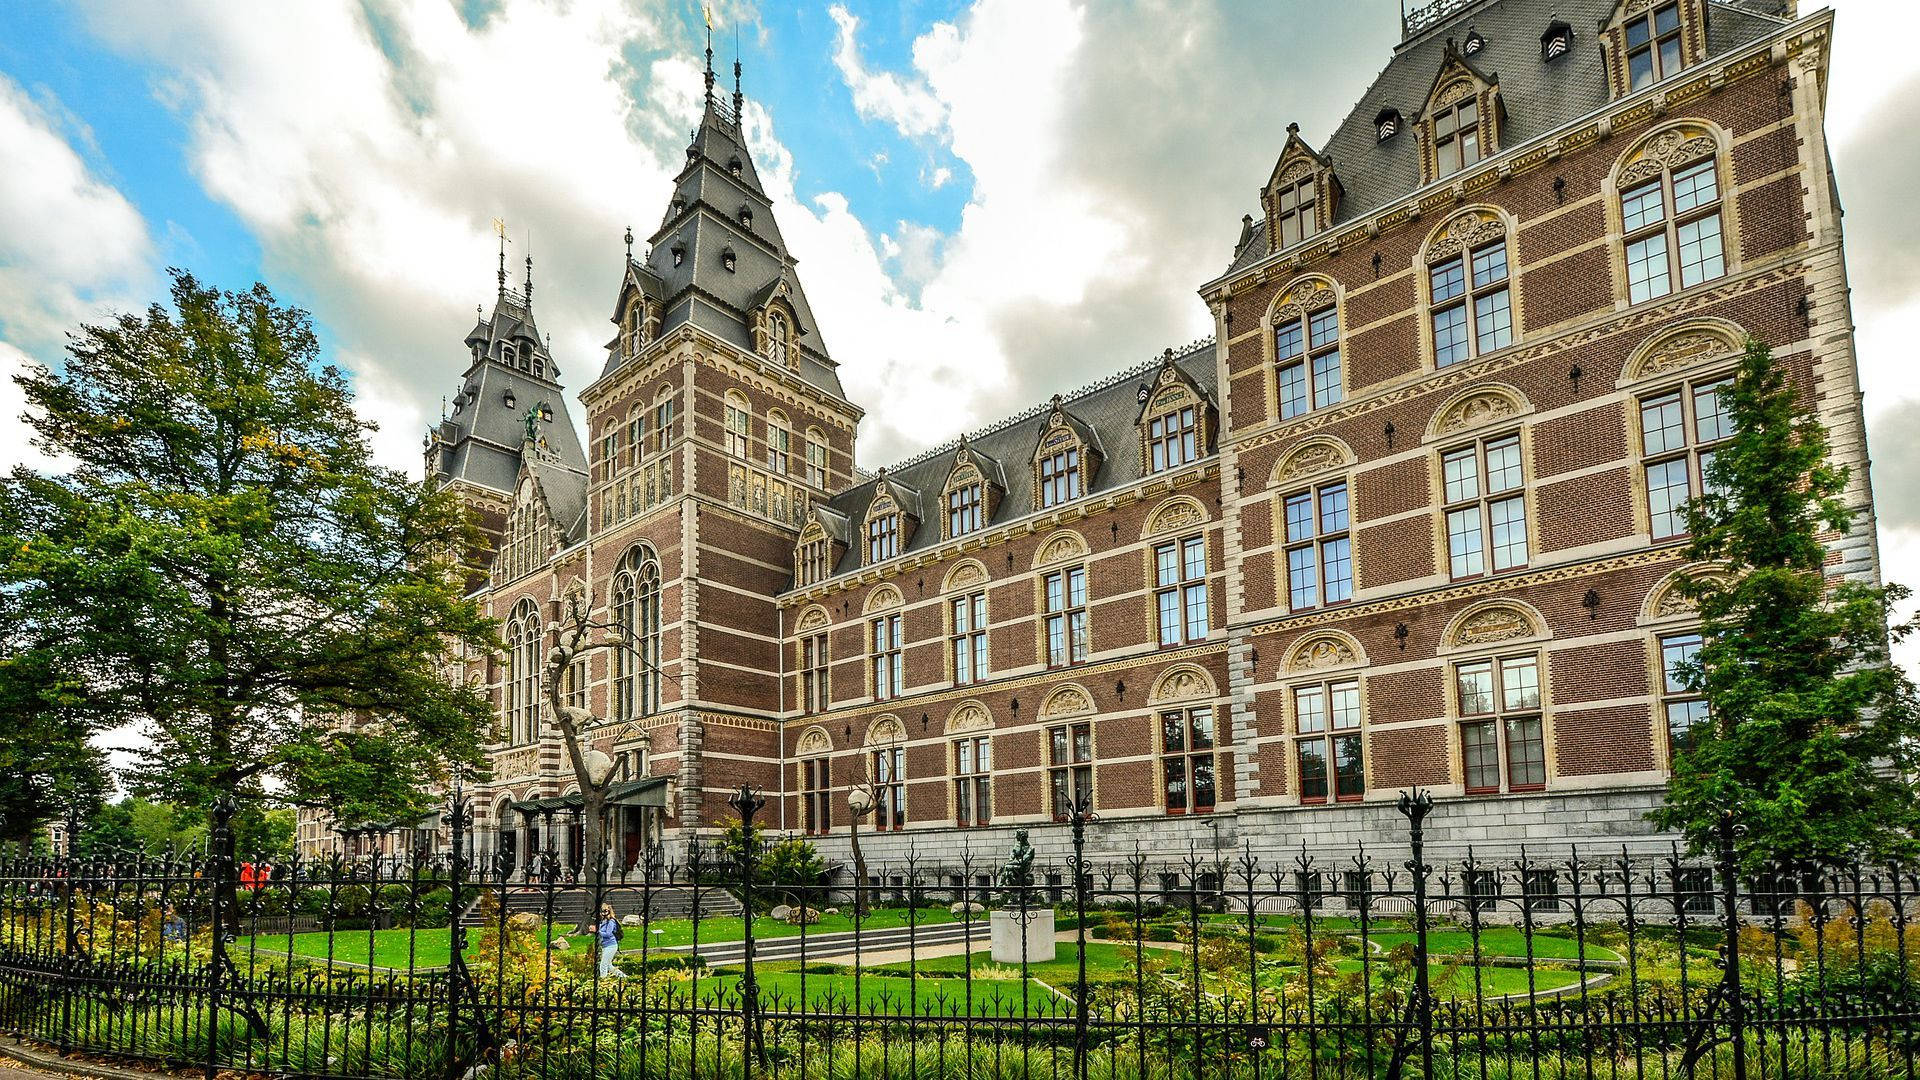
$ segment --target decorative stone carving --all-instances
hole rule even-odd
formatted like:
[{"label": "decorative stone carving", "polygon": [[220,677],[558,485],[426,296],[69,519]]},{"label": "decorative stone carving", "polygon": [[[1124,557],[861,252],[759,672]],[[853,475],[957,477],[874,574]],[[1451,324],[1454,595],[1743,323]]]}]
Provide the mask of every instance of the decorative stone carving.
[{"label": "decorative stone carving", "polygon": [[1464,397],[1447,408],[1435,426],[1435,434],[1445,435],[1491,423],[1516,415],[1521,411],[1519,405],[1506,395],[1492,391],[1485,391]]},{"label": "decorative stone carving", "polygon": [[1192,700],[1211,696],[1214,691],[1213,682],[1201,670],[1182,666],[1167,673],[1160,678],[1150,695],[1150,701],[1157,702]]},{"label": "decorative stone carving", "polygon": [[1185,528],[1205,520],[1206,516],[1201,507],[1190,499],[1182,498],[1168,501],[1155,510],[1150,518],[1145,534],[1149,536]]},{"label": "decorative stone carving", "polygon": [[944,584],[946,590],[964,588],[984,582],[989,578],[986,572],[977,562],[968,561],[956,566],[949,574]]},{"label": "decorative stone carving", "polygon": [[1335,302],[1335,294],[1331,286],[1325,279],[1315,277],[1302,280],[1283,291],[1271,313],[1270,320],[1271,325],[1277,326],[1302,318],[1309,310],[1317,310]]},{"label": "decorative stone carving", "polygon": [[1079,686],[1067,685],[1059,688],[1052,692],[1042,705],[1039,714],[1042,720],[1058,716],[1078,714],[1092,711],[1093,706],[1086,694]]},{"label": "decorative stone carving", "polygon": [[1294,671],[1304,671],[1349,665],[1359,660],[1354,650],[1345,640],[1329,635],[1309,637],[1293,650],[1288,662],[1288,669]]},{"label": "decorative stone carving", "polygon": [[1088,551],[1084,540],[1076,533],[1064,532],[1054,536],[1043,544],[1036,558],[1035,566],[1045,565],[1083,555]]},{"label": "decorative stone carving", "polygon": [[1331,441],[1315,441],[1300,446],[1283,458],[1276,472],[1275,481],[1283,483],[1345,466],[1352,460],[1343,447]]},{"label": "decorative stone carving", "polygon": [[796,753],[802,756],[829,753],[832,748],[831,738],[822,728],[812,727],[802,734],[796,746]]},{"label": "decorative stone carving", "polygon": [[1430,110],[1444,108],[1473,95],[1477,89],[1475,81],[1469,77],[1462,77],[1448,84],[1435,94],[1431,102]]},{"label": "decorative stone carving", "polygon": [[950,714],[946,724],[946,733],[951,734],[983,730],[991,730],[994,725],[992,718],[985,708],[976,703],[969,702],[961,705]]},{"label": "decorative stone carving", "polygon": [[1285,166],[1276,177],[1275,185],[1284,186],[1300,180],[1314,171],[1314,163],[1302,156]]},{"label": "decorative stone carving", "polygon": [[1527,614],[1516,608],[1504,606],[1493,606],[1474,612],[1460,623],[1454,635],[1455,644],[1464,645],[1484,644],[1532,636],[1535,632],[1533,621]]},{"label": "decorative stone carving", "polygon": [[1444,260],[1481,245],[1502,238],[1506,233],[1505,223],[1493,211],[1478,209],[1463,212],[1455,217],[1442,228],[1429,246],[1427,257],[1430,262]]},{"label": "decorative stone carving", "polygon": [[871,613],[896,607],[903,603],[902,597],[898,590],[890,585],[884,585],[870,593],[863,607],[863,612]]},{"label": "decorative stone carving", "polygon": [[803,632],[812,630],[827,624],[830,618],[823,608],[813,607],[803,613],[795,626],[796,631]]},{"label": "decorative stone carving", "polygon": [[868,728],[865,741],[868,746],[888,745],[904,741],[906,736],[904,727],[897,717],[886,715],[875,720]]},{"label": "decorative stone carving", "polygon": [[1679,331],[1658,339],[1640,355],[1629,377],[1644,377],[1728,355],[1739,350],[1739,346],[1728,334],[1712,327]]},{"label": "decorative stone carving", "polygon": [[1659,176],[1662,172],[1717,153],[1718,143],[1711,131],[1697,125],[1680,125],[1657,133],[1649,138],[1622,169],[1618,178],[1618,187],[1624,189],[1648,179]]}]

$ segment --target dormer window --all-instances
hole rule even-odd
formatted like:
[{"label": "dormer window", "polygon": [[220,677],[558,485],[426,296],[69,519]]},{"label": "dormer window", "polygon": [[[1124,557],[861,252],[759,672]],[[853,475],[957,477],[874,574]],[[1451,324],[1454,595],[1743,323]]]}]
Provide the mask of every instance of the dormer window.
[{"label": "dormer window", "polygon": [[743,166],[742,161],[737,157],[729,159],[728,166],[728,171],[730,176],[737,179],[741,177],[743,172]]},{"label": "dormer window", "polygon": [[767,322],[768,354],[770,359],[783,366],[790,365],[791,333],[790,324],[784,314],[778,310],[768,313]]},{"label": "dormer window", "polygon": [[1638,90],[1677,72],[1684,66],[1681,40],[1679,3],[1660,4],[1656,9],[1625,23],[1625,34],[1630,90]]},{"label": "dormer window", "polygon": [[734,251],[730,248],[725,248],[721,254],[721,262],[724,269],[728,272],[735,272],[737,264],[737,257]]},{"label": "dormer window", "polygon": [[1541,39],[1542,60],[1549,62],[1564,56],[1570,51],[1573,37],[1571,27],[1564,22],[1554,21],[1547,29]]},{"label": "dormer window", "polygon": [[741,226],[750,229],[753,223],[753,213],[750,207],[742,206],[738,212],[738,219]]},{"label": "dormer window", "polygon": [[676,215],[685,209],[687,203],[683,197],[677,196],[671,200],[670,207],[671,213]]},{"label": "dormer window", "polygon": [[828,577],[831,572],[831,556],[830,541],[817,524],[809,524],[800,537],[796,562],[796,584],[803,586],[814,584]]},{"label": "dormer window", "polygon": [[1313,234],[1315,230],[1316,185],[1313,176],[1309,175],[1280,189],[1276,194],[1276,201],[1279,248],[1288,247]]},{"label": "dormer window", "polygon": [[1461,55],[1470,57],[1480,52],[1486,46],[1486,39],[1476,30],[1470,30],[1462,44]]},{"label": "dormer window", "polygon": [[1398,134],[1402,125],[1402,119],[1400,113],[1393,109],[1387,109],[1379,113],[1375,120],[1377,141],[1384,142]]},{"label": "dormer window", "polygon": [[1469,96],[1455,104],[1436,113],[1433,119],[1437,176],[1447,176],[1481,160],[1478,101],[1476,97]]},{"label": "dormer window", "polygon": [[1081,497],[1082,485],[1080,466],[1080,448],[1069,436],[1065,444],[1042,456],[1039,462],[1039,499],[1041,508],[1052,507]]},{"label": "dormer window", "polygon": [[670,249],[671,253],[671,263],[673,267],[678,267],[682,265],[684,261],[686,253],[684,246],[676,245]]},{"label": "dormer window", "polygon": [[501,362],[510,368],[516,364],[517,356],[517,349],[512,343],[508,342],[501,345]]},{"label": "dormer window", "polygon": [[900,522],[898,513],[884,513],[870,519],[867,524],[868,538],[868,561],[870,565],[895,557],[899,552]]}]

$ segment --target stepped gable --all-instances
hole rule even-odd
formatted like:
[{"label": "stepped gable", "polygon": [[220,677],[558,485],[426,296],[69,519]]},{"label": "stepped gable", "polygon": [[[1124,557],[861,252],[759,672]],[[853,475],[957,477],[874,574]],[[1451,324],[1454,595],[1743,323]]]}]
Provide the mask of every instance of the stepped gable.
[{"label": "stepped gable", "polygon": [[[903,548],[905,554],[942,544],[942,530],[921,512],[940,514],[941,496],[961,442],[955,440],[883,470],[884,478],[875,476],[840,492],[815,510],[830,536],[847,546],[835,574],[859,569],[863,554],[853,542],[881,483],[886,483],[907,513],[919,516],[922,523]],[[1139,444],[1140,388],[1148,385],[1164,361],[1156,359],[1120,372],[1096,384],[1057,399],[1062,410],[1103,458],[1084,495],[1092,496],[1131,484],[1143,477],[1141,455],[1133,449]],[[987,525],[996,525],[1034,513],[1034,454],[1054,404],[1051,400],[966,437],[967,450],[1005,492]],[[1213,402],[1216,398],[1215,344],[1209,338],[1174,357],[1175,366]]]}]

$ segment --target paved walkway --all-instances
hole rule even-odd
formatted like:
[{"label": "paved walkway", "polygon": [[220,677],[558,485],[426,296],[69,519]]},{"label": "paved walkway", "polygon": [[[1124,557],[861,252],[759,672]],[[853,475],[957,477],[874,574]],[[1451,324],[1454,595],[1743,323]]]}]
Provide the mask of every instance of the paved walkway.
[{"label": "paved walkway", "polygon": [[200,1073],[176,1073],[157,1070],[143,1070],[76,1057],[63,1057],[51,1049],[19,1042],[10,1038],[0,1038],[0,1080],[139,1080],[183,1080],[204,1075]]}]

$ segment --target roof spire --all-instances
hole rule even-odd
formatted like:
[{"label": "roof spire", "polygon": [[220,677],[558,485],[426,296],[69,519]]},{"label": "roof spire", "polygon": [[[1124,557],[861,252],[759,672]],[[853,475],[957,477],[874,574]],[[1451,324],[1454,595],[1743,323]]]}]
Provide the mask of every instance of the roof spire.
[{"label": "roof spire", "polygon": [[506,284],[507,276],[505,268],[504,249],[507,241],[505,221],[499,218],[493,218],[493,226],[499,241],[498,248],[497,287],[499,295],[503,297],[507,293]]},{"label": "roof spire", "polygon": [[525,258],[525,270],[523,292],[526,302],[530,306],[533,287],[532,277],[533,269],[533,261],[530,251]]},{"label": "roof spire", "polygon": [[634,241],[633,233],[630,225],[625,229],[624,239],[626,250],[626,257],[629,262],[632,260],[632,248]]},{"label": "roof spire", "polygon": [[738,26],[736,23],[735,32],[735,51],[736,55],[733,64],[734,84],[733,105],[733,111],[736,124],[742,120],[743,98],[741,79],[742,73],[742,66],[739,54],[739,39]]},{"label": "roof spire", "polygon": [[703,14],[706,24],[706,38],[704,82],[705,86],[705,104],[708,109],[712,107],[714,100],[715,73],[713,67],[712,22],[710,6],[703,4]]}]

